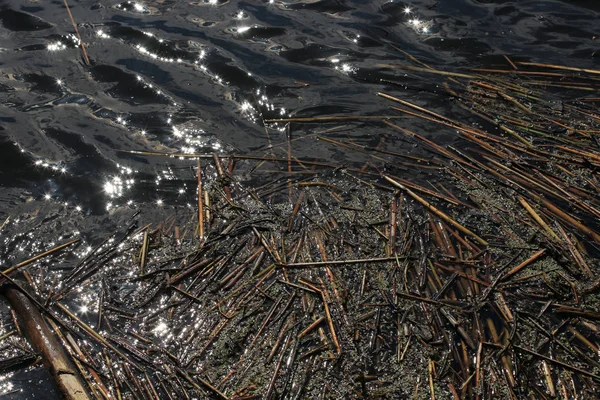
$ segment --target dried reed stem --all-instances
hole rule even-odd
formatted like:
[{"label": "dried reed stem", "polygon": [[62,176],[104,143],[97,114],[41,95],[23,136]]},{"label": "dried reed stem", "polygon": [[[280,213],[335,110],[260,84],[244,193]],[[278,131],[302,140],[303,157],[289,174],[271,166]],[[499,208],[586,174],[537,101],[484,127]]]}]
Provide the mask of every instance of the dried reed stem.
[{"label": "dried reed stem", "polygon": [[64,3],[71,21],[77,35],[83,54],[86,65],[91,65],[85,46],[84,42],[82,40],[75,21],[72,14],[69,6],[67,0],[63,0]]}]

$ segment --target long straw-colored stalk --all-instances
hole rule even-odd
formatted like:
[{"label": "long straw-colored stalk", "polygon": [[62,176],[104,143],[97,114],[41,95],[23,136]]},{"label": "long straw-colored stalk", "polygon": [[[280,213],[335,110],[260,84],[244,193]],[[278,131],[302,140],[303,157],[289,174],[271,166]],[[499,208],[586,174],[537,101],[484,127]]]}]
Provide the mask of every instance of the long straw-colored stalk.
[{"label": "long straw-colored stalk", "polygon": [[81,36],[78,30],[77,25],[74,19],[69,6],[67,0],[63,0],[65,6],[67,10],[68,14],[76,33],[83,53],[84,59],[86,63],[88,66],[91,64],[86,50],[85,45],[81,38]]},{"label": "long straw-colored stalk", "polygon": [[477,235],[467,228],[460,224],[456,221],[435,207],[402,184],[389,177],[384,175],[384,179],[405,192],[410,195],[413,199],[420,203],[424,206],[431,212],[446,222],[452,225],[458,229],[465,234],[473,238],[478,242],[483,245],[488,245],[488,242]]}]

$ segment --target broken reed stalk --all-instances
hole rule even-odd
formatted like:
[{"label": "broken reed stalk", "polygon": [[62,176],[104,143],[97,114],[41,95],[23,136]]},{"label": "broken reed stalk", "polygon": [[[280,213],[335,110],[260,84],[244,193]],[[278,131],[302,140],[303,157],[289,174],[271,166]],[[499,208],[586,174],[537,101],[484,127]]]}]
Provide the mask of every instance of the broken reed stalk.
[{"label": "broken reed stalk", "polygon": [[88,391],[77,370],[69,358],[66,352],[46,323],[36,306],[14,285],[5,285],[2,289],[2,293],[8,300],[12,308],[16,312],[18,320],[22,330],[34,349],[41,354],[44,364],[54,379],[62,395],[65,400],[89,400]]},{"label": "broken reed stalk", "polygon": [[189,383],[194,387],[202,392],[208,391],[216,398],[226,400],[229,398],[208,382],[201,378],[197,378],[201,383],[204,388],[199,385],[190,375],[183,370],[178,368],[177,373],[185,379]]},{"label": "broken reed stalk", "polygon": [[448,76],[462,78],[472,79],[476,78],[476,76],[468,74],[451,72],[436,70],[425,68],[416,67],[407,65],[393,64],[379,63],[381,64],[376,64],[376,67],[381,68],[399,69],[427,73],[445,76]]},{"label": "broken reed stalk", "polygon": [[[88,358],[82,351],[70,333],[64,333],[60,330],[60,326],[51,318],[47,318],[46,321],[47,322],[63,344],[68,352],[71,356],[71,359],[76,366],[94,397],[99,398],[109,399],[110,395],[109,391],[104,384],[95,369],[87,362]],[[84,368],[84,362],[87,367],[88,368]]]},{"label": "broken reed stalk", "polygon": [[600,244],[600,234],[596,233],[596,232],[568,214],[553,204],[539,195],[533,194],[532,193],[532,197],[537,200],[543,204],[557,216],[562,219],[568,222],[572,225],[576,227],[595,241],[595,242]]},{"label": "broken reed stalk", "polygon": [[292,169],[292,142],[291,125],[287,124],[286,128],[287,148],[287,159],[288,157],[287,166],[287,171],[290,176],[288,179],[288,193],[289,201],[293,203],[292,196],[292,181],[291,177]]},{"label": "broken reed stalk", "polygon": [[316,320],[310,325],[308,327],[298,334],[297,338],[299,339],[305,336],[311,332],[323,322],[325,321],[325,317],[321,317]]},{"label": "broken reed stalk", "polygon": [[388,119],[398,119],[404,117],[397,115],[372,115],[367,116],[334,116],[312,117],[283,118],[279,119],[270,119],[263,121],[268,124],[275,123],[288,123],[292,122],[297,123],[321,123],[325,122],[348,121],[373,120]]},{"label": "broken reed stalk", "polygon": [[543,256],[547,249],[543,249],[535,253],[529,258],[524,261],[520,264],[509,271],[502,279],[506,279],[516,274],[524,268],[531,264],[542,256]]},{"label": "broken reed stalk", "polygon": [[75,21],[72,14],[69,6],[67,0],[63,0],[65,6],[68,13],[70,19],[77,35],[82,51],[86,65],[89,66],[91,65],[85,46],[84,42],[82,40]]},{"label": "broken reed stalk", "polygon": [[507,55],[503,55],[504,57],[514,70],[518,70],[519,69],[514,63]]},{"label": "broken reed stalk", "polygon": [[[132,154],[173,158],[201,158],[203,159],[214,158],[213,154],[197,154],[175,153],[166,153],[131,150],[121,150],[121,152]],[[228,155],[221,155],[218,157],[242,160],[253,160],[269,162],[276,162],[287,163],[288,158],[268,157],[245,155],[226,154]],[[303,160],[292,158],[293,163],[301,165],[320,166],[335,169],[340,168],[340,165],[333,164],[322,162]]]},{"label": "broken reed stalk", "polygon": [[535,211],[527,202],[522,196],[518,196],[518,200],[534,219],[550,236],[558,241],[561,241],[557,235],[546,223]]},{"label": "broken reed stalk", "polygon": [[10,220],[10,215],[6,217],[6,218],[0,227],[0,231],[2,231],[6,225],[7,225]]},{"label": "broken reed stalk", "polygon": [[121,357],[127,364],[132,366],[141,371],[143,369],[136,364],[138,363],[133,363],[129,358],[113,345],[110,343],[101,335],[80,319],[63,305],[59,303],[55,303],[57,307],[61,310],[73,320],[75,321],[77,325],[81,328],[91,337],[100,343],[104,346],[108,348]]},{"label": "broken reed stalk", "polygon": [[53,254],[73,244],[78,243],[81,239],[75,239],[63,244],[62,244],[42,253],[24,261],[23,261],[4,270],[1,275],[9,275],[15,271],[32,263],[40,259]]},{"label": "broken reed stalk", "polygon": [[140,252],[140,275],[144,276],[146,266],[149,243],[148,231],[146,229],[144,232],[142,246]]},{"label": "broken reed stalk", "polygon": [[415,200],[424,206],[428,210],[446,222],[452,225],[458,229],[465,234],[471,237],[481,244],[484,245],[488,245],[488,242],[477,235],[441,211],[436,208],[424,199],[419,196],[403,185],[388,176],[384,175],[383,177],[389,182],[411,196]]},{"label": "broken reed stalk", "polygon": [[399,257],[395,256],[393,257],[384,257],[364,259],[339,260],[321,261],[312,262],[292,263],[278,263],[277,266],[288,268],[307,268],[314,267],[314,268],[326,266],[343,265],[359,264],[364,263],[374,263],[396,261],[399,259],[403,260],[407,257]]},{"label": "broken reed stalk", "polygon": [[198,230],[200,239],[203,239],[205,235],[204,232],[204,219],[203,196],[202,180],[201,165],[201,160],[199,157],[197,160],[197,173],[198,195]]},{"label": "broken reed stalk", "polygon": [[561,70],[578,72],[594,74],[600,74],[600,70],[580,68],[557,65],[540,63],[526,62],[517,62],[518,66],[519,65],[534,67],[539,67],[551,69],[556,69]]}]

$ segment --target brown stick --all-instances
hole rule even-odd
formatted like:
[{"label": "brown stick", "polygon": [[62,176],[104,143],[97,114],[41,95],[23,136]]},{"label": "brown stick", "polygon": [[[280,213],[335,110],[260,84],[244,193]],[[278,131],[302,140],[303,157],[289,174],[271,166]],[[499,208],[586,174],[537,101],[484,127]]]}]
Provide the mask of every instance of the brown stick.
[{"label": "brown stick", "polygon": [[203,199],[202,193],[203,189],[202,187],[201,168],[201,162],[199,157],[197,161],[197,165],[198,173],[197,171],[198,191],[198,219],[199,235],[200,239],[204,239],[204,222]]},{"label": "brown stick", "polygon": [[514,70],[518,70],[518,68],[513,62],[507,55],[504,55],[504,57]]},{"label": "brown stick", "polygon": [[[318,267],[332,265],[358,264],[363,263],[368,263],[387,262],[396,261],[399,257],[381,257],[379,258],[362,259],[342,260],[337,260],[325,261],[313,262],[291,263],[284,264],[282,263],[276,265],[283,267],[293,268],[314,267]],[[400,257],[400,259],[406,259],[406,257]]]},{"label": "brown stick", "polygon": [[10,220],[10,214],[5,220],[0,227],[0,231],[5,227]]},{"label": "brown stick", "polygon": [[69,16],[76,33],[79,40],[80,44],[84,57],[85,61],[89,67],[90,63],[85,46],[82,40],[76,24],[69,7],[67,0],[63,0]]},{"label": "brown stick", "polygon": [[517,64],[527,66],[539,67],[551,69],[563,70],[568,71],[583,72],[593,74],[600,74],[600,70],[586,69],[582,68],[570,67],[558,65],[547,64],[528,62],[517,62]]},{"label": "brown stick", "polygon": [[78,326],[86,332],[89,336],[93,338],[106,347],[111,350],[124,360],[127,364],[133,366],[139,371],[143,371],[141,367],[134,363],[118,349],[113,345],[107,341],[104,337],[95,331],[88,325],[67,309],[66,307],[59,303],[56,303],[56,306],[60,309],[72,319],[75,321]]},{"label": "brown stick", "polygon": [[508,272],[504,277],[504,279],[505,279],[517,273],[530,264],[535,261],[539,258],[544,254],[546,250],[542,249],[534,254],[529,258]]},{"label": "brown stick", "polygon": [[229,399],[226,395],[221,392],[207,381],[199,377],[196,378],[203,384],[204,388],[197,384],[195,380],[191,376],[181,369],[177,368],[177,373],[179,374],[195,388],[203,392],[207,390],[214,395],[214,397],[221,399]]},{"label": "brown stick", "polygon": [[518,196],[518,199],[521,204],[529,213],[540,226],[552,237],[558,241],[560,241],[559,237],[556,234],[546,223],[535,211],[527,202],[522,196]]},{"label": "brown stick", "polygon": [[310,325],[308,327],[298,334],[297,338],[299,339],[311,332],[314,329],[318,326],[324,321],[325,321],[325,317],[321,317],[316,320]]},{"label": "brown stick", "polygon": [[31,258],[6,269],[6,270],[2,271],[2,275],[9,275],[16,270],[42,258],[53,253],[58,251],[75,243],[79,242],[79,238],[71,241],[58,246]]},{"label": "brown stick", "polygon": [[11,306],[15,311],[22,329],[35,351],[39,352],[42,356],[44,364],[49,370],[65,400],[90,400],[88,392],[75,367],[69,359],[68,355],[57,339],[52,333],[39,311],[26,295],[23,294],[16,286],[10,285],[3,289],[3,294],[8,300]]},{"label": "brown stick", "polygon": [[568,222],[593,239],[595,242],[600,243],[600,235],[571,216],[547,200],[542,197],[538,195],[533,195],[534,198],[542,203],[550,210],[561,218]]},{"label": "brown stick", "polygon": [[358,120],[381,119],[396,119],[403,118],[402,116],[394,115],[374,115],[370,116],[333,116],[315,117],[293,118],[272,119],[268,119],[263,122],[268,123],[287,123],[291,122],[302,123],[328,122],[333,121],[347,121]]},{"label": "brown stick", "polygon": [[472,237],[478,242],[483,245],[487,245],[489,243],[465,227],[460,224],[456,221],[441,211],[436,208],[424,199],[417,195],[409,189],[403,185],[398,182],[387,176],[384,176],[385,179],[393,185],[401,189],[408,194],[415,200],[420,203],[424,206],[430,211],[437,216],[446,222],[452,225],[458,229],[465,234]]}]

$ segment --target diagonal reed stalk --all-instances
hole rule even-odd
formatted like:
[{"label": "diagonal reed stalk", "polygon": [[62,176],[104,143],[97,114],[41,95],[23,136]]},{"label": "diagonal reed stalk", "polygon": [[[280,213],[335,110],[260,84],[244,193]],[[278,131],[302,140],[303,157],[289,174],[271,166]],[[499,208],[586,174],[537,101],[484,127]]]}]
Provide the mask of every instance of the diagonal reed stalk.
[{"label": "diagonal reed stalk", "polygon": [[77,25],[72,14],[69,6],[67,0],[63,0],[65,6],[72,24],[73,28],[74,28],[78,38],[82,51],[84,59],[85,62],[87,66],[90,66],[91,64],[86,50],[85,45],[81,38],[80,34],[78,30]]}]

